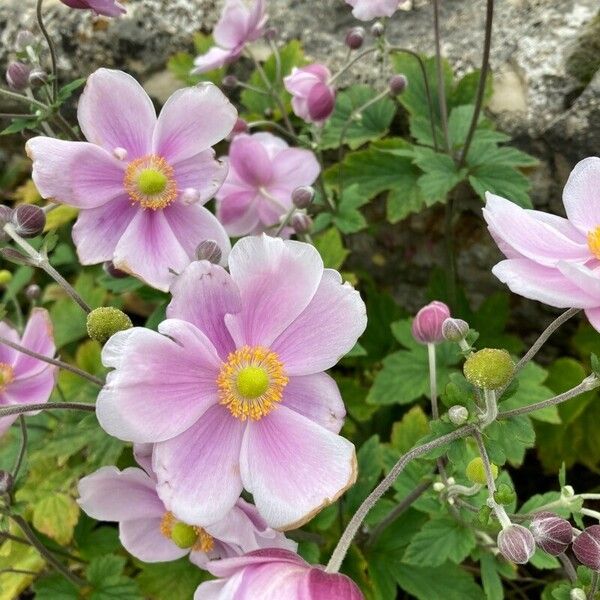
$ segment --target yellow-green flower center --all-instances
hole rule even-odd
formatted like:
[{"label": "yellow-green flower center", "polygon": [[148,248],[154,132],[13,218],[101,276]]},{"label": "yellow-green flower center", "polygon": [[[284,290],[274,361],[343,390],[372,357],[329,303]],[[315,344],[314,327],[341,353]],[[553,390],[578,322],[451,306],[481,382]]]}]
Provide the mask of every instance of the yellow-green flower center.
[{"label": "yellow-green flower center", "polygon": [[14,371],[11,365],[4,363],[0,363],[0,391],[4,390],[14,379]]},{"label": "yellow-green flower center", "polygon": [[138,174],[137,184],[141,193],[147,195],[154,195],[162,193],[165,189],[168,183],[168,179],[165,174],[155,169],[149,168],[143,170]]},{"label": "yellow-green flower center", "polygon": [[590,251],[596,258],[600,259],[600,226],[594,229],[594,230],[589,232],[587,237],[588,247]]},{"label": "yellow-green flower center", "polygon": [[238,392],[244,397],[250,399],[254,399],[262,395],[267,391],[269,384],[269,378],[265,368],[249,366],[240,370],[237,375],[236,384]]},{"label": "yellow-green flower center", "polygon": [[160,530],[163,536],[169,539],[179,547],[183,549],[189,548],[195,551],[207,553],[214,549],[215,539],[202,528],[197,526],[192,526],[177,520],[171,512],[166,512],[163,517],[160,524]]},{"label": "yellow-green flower center", "polygon": [[128,164],[124,177],[124,187],[133,203],[138,203],[145,209],[157,210],[165,208],[177,198],[179,192],[174,174],[174,170],[165,159],[157,155],[149,155],[134,160]]}]

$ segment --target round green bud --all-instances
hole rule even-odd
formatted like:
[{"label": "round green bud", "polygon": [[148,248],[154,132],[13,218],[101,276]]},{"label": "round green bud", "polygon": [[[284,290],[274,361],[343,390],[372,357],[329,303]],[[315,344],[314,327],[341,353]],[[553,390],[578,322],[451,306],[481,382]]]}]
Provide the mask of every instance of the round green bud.
[{"label": "round green bud", "polygon": [[171,540],[180,548],[184,549],[192,547],[196,542],[198,535],[195,528],[182,522],[177,522],[173,527],[171,533]]},{"label": "round green bud", "polygon": [[128,315],[116,308],[112,307],[100,307],[90,312],[87,318],[87,331],[90,338],[103,344],[113,335],[120,331],[127,330],[133,326],[132,322]]},{"label": "round green bud", "polygon": [[[472,483],[477,484],[485,485],[487,482],[483,461],[479,456],[470,461],[466,469],[466,476]],[[494,480],[498,477],[498,467],[492,463],[491,469]]]},{"label": "round green bud", "polygon": [[508,384],[514,374],[515,368],[514,362],[506,350],[486,348],[470,355],[465,362],[463,369],[465,377],[470,383],[480,388],[492,390],[499,389]]},{"label": "round green bud", "polygon": [[0,286],[4,286],[8,284],[12,279],[12,274],[10,271],[3,269],[4,270],[0,270]]},{"label": "round green bud", "polygon": [[498,490],[494,493],[494,498],[498,504],[507,505],[512,503],[516,498],[515,492],[512,487],[505,483],[501,483],[498,487]]}]

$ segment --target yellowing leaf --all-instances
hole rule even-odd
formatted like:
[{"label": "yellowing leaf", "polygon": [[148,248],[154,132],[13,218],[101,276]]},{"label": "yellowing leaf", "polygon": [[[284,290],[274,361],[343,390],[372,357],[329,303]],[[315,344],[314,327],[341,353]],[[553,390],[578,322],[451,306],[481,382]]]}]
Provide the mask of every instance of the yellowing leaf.
[{"label": "yellowing leaf", "polygon": [[78,209],[70,206],[61,205],[47,213],[44,231],[45,232],[56,229],[59,227],[72,221],[78,216]]},{"label": "yellowing leaf", "polygon": [[42,499],[35,504],[33,510],[33,524],[36,529],[61,544],[66,544],[70,542],[73,536],[73,532],[79,517],[79,507],[73,498],[64,493],[57,493]]}]

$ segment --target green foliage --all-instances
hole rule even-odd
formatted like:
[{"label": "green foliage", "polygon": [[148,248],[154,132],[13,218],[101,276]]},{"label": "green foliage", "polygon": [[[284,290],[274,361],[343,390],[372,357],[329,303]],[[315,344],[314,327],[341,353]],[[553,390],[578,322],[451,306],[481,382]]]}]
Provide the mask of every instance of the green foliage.
[{"label": "green foliage", "polygon": [[201,81],[209,81],[219,85],[226,71],[224,67],[199,75],[191,74],[194,67],[194,58],[207,52],[214,44],[213,37],[199,32],[194,35],[194,43],[195,55],[193,56],[186,52],[181,52],[177,53],[169,59],[167,66],[172,75],[183,84],[187,86],[191,86],[195,85]]}]

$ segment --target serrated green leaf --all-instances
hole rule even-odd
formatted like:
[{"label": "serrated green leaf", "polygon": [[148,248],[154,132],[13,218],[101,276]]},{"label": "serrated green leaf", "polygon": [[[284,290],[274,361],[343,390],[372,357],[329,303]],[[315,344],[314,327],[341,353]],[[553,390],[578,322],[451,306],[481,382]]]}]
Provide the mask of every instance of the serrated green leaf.
[{"label": "serrated green leaf", "polygon": [[55,493],[43,498],[33,505],[33,517],[32,522],[35,528],[60,544],[65,545],[69,543],[73,536],[73,532],[78,520],[80,511],[79,506],[72,497],[64,493]]},{"label": "serrated green leaf", "polygon": [[331,228],[314,238],[314,245],[320,253],[326,267],[336,269],[340,269],[348,255],[349,251],[344,247],[342,238],[340,233],[336,228]]},{"label": "serrated green leaf", "polygon": [[190,562],[188,558],[184,558],[166,563],[144,564],[141,573],[136,579],[146,600],[167,600],[192,598],[195,591],[201,582],[209,578],[208,573],[199,569]]}]

